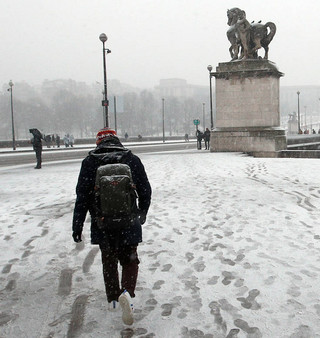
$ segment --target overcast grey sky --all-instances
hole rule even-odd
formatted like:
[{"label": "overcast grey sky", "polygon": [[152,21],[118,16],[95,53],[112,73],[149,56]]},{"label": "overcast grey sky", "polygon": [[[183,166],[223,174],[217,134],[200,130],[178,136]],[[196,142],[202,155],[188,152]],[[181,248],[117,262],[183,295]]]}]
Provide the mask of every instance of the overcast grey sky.
[{"label": "overcast grey sky", "polygon": [[269,59],[277,64],[279,70],[286,74],[281,80],[281,85],[320,85],[320,68],[319,55],[320,49],[319,26],[320,0],[271,0],[267,1],[253,0],[124,0],[0,0],[1,29],[0,34],[0,83],[6,83],[11,79],[15,82],[24,80],[32,84],[40,83],[45,79],[69,78],[89,83],[97,81],[103,82],[102,61],[102,44],[99,39],[100,33],[105,32],[109,38],[105,46],[113,52],[107,56],[108,79],[118,79],[122,82],[143,88],[153,87],[163,78],[183,78],[192,84],[206,85],[208,81],[207,65],[211,64],[215,68],[219,62],[230,61],[226,32],[228,28],[226,14],[227,8],[238,7],[246,11],[249,22],[262,20],[263,24],[272,20],[277,26],[277,32],[270,46]]}]

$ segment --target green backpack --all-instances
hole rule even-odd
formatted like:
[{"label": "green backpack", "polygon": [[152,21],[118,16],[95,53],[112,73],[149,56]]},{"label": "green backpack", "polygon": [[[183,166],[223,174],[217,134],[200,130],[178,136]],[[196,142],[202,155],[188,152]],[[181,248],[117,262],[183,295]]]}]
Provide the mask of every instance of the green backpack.
[{"label": "green backpack", "polygon": [[120,163],[102,165],[97,169],[95,185],[95,196],[97,208],[97,224],[100,229],[122,229],[132,225],[137,215],[137,206],[136,201],[137,195],[134,183],[133,184],[131,169],[127,164]]}]

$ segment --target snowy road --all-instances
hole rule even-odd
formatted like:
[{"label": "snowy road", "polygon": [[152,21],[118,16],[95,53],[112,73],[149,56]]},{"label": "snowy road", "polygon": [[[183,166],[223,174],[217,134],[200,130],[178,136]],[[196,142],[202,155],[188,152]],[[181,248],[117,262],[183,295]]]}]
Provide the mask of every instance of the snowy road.
[{"label": "snowy road", "polygon": [[320,229],[319,225],[320,190],[318,177],[320,162],[314,159],[270,159],[254,158],[232,153],[212,153],[194,150],[167,153],[141,154],[153,189],[152,205],[144,229],[144,242],[138,247],[141,262],[135,301],[135,324],[131,327],[123,326],[120,313],[107,312],[99,250],[89,242],[89,218],[86,222],[83,242],[76,245],[71,239],[71,221],[75,195],[74,191],[80,166],[79,161],[57,166],[45,164],[42,170],[34,170],[32,165],[26,165],[10,170],[0,170],[1,215],[0,220],[0,338],[33,337],[161,337],[203,337],[207,338],[238,337],[303,338],[320,337]]},{"label": "snowy road", "polygon": [[[186,142],[177,140],[175,141],[168,141],[164,143],[158,141],[152,142],[124,143],[124,146],[129,148],[137,154],[144,153],[164,151],[181,150],[192,149],[196,148],[196,142],[193,140]],[[42,161],[47,163],[54,161],[64,161],[73,159],[81,159],[87,156],[88,152],[93,149],[95,145],[91,144],[92,145],[77,145],[72,148],[47,148],[43,147],[42,157]],[[20,148],[15,151],[7,148],[0,148],[0,167],[7,167],[30,163],[36,163],[35,153],[30,146],[25,148]]]}]

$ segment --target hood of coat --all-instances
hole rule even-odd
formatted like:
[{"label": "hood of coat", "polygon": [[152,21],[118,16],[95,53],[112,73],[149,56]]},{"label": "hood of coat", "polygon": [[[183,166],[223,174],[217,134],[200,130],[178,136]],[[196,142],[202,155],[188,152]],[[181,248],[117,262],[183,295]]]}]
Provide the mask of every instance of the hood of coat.
[{"label": "hood of coat", "polygon": [[129,153],[130,155],[131,151],[125,148],[120,141],[115,135],[114,137],[110,137],[106,140],[102,141],[95,149],[89,152],[89,155],[100,159],[101,161],[105,157],[106,157],[110,160],[113,156],[114,157],[114,161],[118,161],[120,156],[122,159],[125,155],[125,158]]},{"label": "hood of coat", "polygon": [[97,150],[104,149],[108,148],[125,149],[125,148],[122,144],[117,136],[111,134],[107,136],[109,137],[104,139],[96,146],[95,151]]},{"label": "hood of coat", "polygon": [[29,129],[29,132],[35,137],[43,138],[42,137],[42,135],[40,131],[36,128],[31,128],[33,129]]}]

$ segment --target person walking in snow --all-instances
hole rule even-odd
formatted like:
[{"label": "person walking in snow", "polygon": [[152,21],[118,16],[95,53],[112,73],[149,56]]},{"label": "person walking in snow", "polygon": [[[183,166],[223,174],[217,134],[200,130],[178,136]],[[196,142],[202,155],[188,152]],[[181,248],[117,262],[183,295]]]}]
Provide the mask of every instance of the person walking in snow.
[{"label": "person walking in snow", "polygon": [[206,150],[210,149],[210,131],[207,127],[203,135],[203,136],[205,143],[205,148]]},{"label": "person walking in snow", "polygon": [[197,143],[197,149],[200,150],[201,150],[202,146],[202,145],[203,133],[199,130],[198,129],[196,133]]},{"label": "person walking in snow", "polygon": [[39,130],[35,128],[31,128],[33,129],[29,129],[29,131],[33,136],[33,138],[31,140],[32,145],[36,155],[37,163],[35,169],[39,169],[41,168],[42,160],[42,139],[44,139],[43,136]]},{"label": "person walking in snow", "polygon": [[74,144],[74,136],[71,134],[69,137],[69,143],[72,148]]},{"label": "person walking in snow", "polygon": [[[133,323],[133,313],[132,300],[135,296],[135,290],[138,273],[139,260],[137,250],[138,245],[142,240],[142,229],[141,225],[145,223],[147,214],[151,201],[152,190],[148,178],[141,160],[129,150],[122,145],[114,130],[108,128],[104,128],[97,133],[96,140],[97,147],[94,150],[90,151],[88,156],[83,160],[79,175],[76,191],[77,196],[74,209],[73,220],[73,238],[75,242],[81,242],[83,227],[88,210],[91,216],[91,244],[98,244],[100,248],[103,267],[103,274],[107,299],[110,309],[116,308],[119,300],[123,313],[122,318],[125,324],[130,325]],[[121,159],[121,163],[127,164],[131,168],[133,182],[135,185],[138,198],[138,211],[135,217],[133,224],[124,229],[116,230],[110,230],[110,228],[99,228],[97,221],[98,216],[95,206],[94,190],[97,168],[111,157],[115,159]],[[118,261],[122,267],[121,285],[119,282],[118,271]]]},{"label": "person walking in snow", "polygon": [[63,139],[64,143],[64,144],[66,148],[69,147],[69,134],[65,135]]},{"label": "person walking in snow", "polygon": [[60,148],[60,137],[57,133],[56,138],[56,143],[58,148]]},{"label": "person walking in snow", "polygon": [[45,140],[47,148],[50,148],[51,144],[51,136],[49,135],[45,135]]}]

